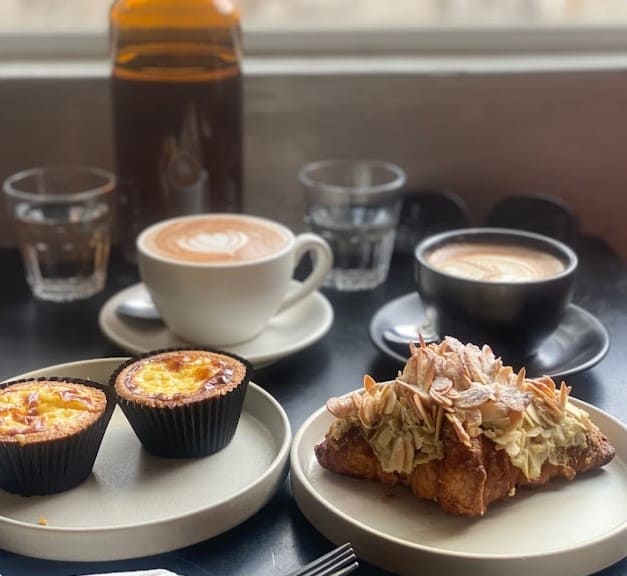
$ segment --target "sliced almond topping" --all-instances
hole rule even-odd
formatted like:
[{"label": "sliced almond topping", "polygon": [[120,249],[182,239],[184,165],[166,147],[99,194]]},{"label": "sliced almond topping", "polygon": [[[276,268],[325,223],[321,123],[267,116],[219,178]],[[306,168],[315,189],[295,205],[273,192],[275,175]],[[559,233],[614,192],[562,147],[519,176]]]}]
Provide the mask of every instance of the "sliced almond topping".
[{"label": "sliced almond topping", "polygon": [[370,393],[374,391],[377,387],[377,383],[376,382],[370,375],[366,374],[363,379],[363,385],[366,391]]},{"label": "sliced almond topping", "polygon": [[542,425],[541,419],[536,410],[535,406],[532,402],[523,413],[524,418],[529,420],[534,426],[538,426]]},{"label": "sliced almond topping", "polygon": [[452,380],[444,376],[438,376],[432,381],[432,386],[434,390],[441,394],[447,394],[453,388],[453,384]]},{"label": "sliced almond topping", "polygon": [[569,394],[571,390],[571,387],[567,386],[563,380],[560,385],[559,396],[559,401],[561,408],[565,409],[568,401]]},{"label": "sliced almond topping", "polygon": [[367,428],[372,428],[376,422],[378,418],[378,413],[376,405],[376,400],[374,397],[367,395],[369,396],[364,396],[361,406],[359,408],[359,417],[362,424]]},{"label": "sliced almond topping", "polygon": [[495,382],[499,384],[509,384],[511,376],[514,374],[511,366],[504,366],[497,373],[495,378]]},{"label": "sliced almond topping", "polygon": [[460,386],[461,390],[464,390],[470,388],[473,384],[473,382],[471,378],[466,374],[464,374],[462,380],[462,386]]},{"label": "sliced almond topping", "polygon": [[398,386],[400,390],[409,392],[411,394],[419,392],[419,388],[403,380],[399,379],[398,379],[393,382]]},{"label": "sliced almond topping", "polygon": [[459,420],[455,415],[447,413],[446,417],[453,426],[454,429],[459,441],[466,446],[471,446],[471,440],[468,434]]},{"label": "sliced almond topping", "polygon": [[422,402],[420,394],[414,394],[413,397],[414,406],[415,406],[422,420],[429,425],[432,425],[430,416],[428,414]]},{"label": "sliced almond topping", "polygon": [[492,392],[487,386],[475,384],[465,390],[459,393],[457,398],[453,402],[455,407],[459,409],[466,409],[475,408],[480,406],[489,400],[493,398]]},{"label": "sliced almond topping", "polygon": [[454,388],[453,388],[447,392],[447,396],[452,400],[454,401],[459,397],[461,393],[459,392]]},{"label": "sliced almond topping", "polygon": [[555,399],[557,394],[556,391],[556,387],[554,382],[549,376],[546,376],[528,381],[535,387],[536,391],[548,399]]},{"label": "sliced almond topping", "polygon": [[397,399],[392,386],[388,385],[383,388],[380,399],[381,413],[388,415],[393,413],[398,403]]},{"label": "sliced almond topping", "polygon": [[[590,425],[586,414],[569,403],[570,388],[563,382],[557,387],[555,381],[547,376],[528,380],[524,367],[517,372],[496,357],[489,346],[464,345],[456,339],[448,337],[438,344],[426,344],[421,336],[419,343],[409,344],[411,356],[394,380],[377,383],[369,374],[363,377],[364,394],[354,393],[349,397],[331,398],[327,403],[328,410],[339,419],[352,419],[350,426],[356,421],[371,434],[381,437],[379,426],[385,425],[392,452],[385,468],[407,471],[412,469],[417,450],[428,456],[438,452],[439,448],[434,449],[433,442],[441,442],[442,426],[445,417],[451,424],[459,441],[469,447],[473,439],[484,433],[498,443],[512,456],[518,456],[528,442],[542,443],[548,427],[559,425],[567,412],[586,426]],[[340,421],[336,428],[337,434],[343,434],[348,427]]]},{"label": "sliced almond topping", "polygon": [[437,418],[438,411],[442,409],[442,406],[434,402],[432,402],[430,408],[431,421],[434,422],[438,419]]},{"label": "sliced almond topping", "polygon": [[328,411],[337,418],[346,418],[357,415],[358,411],[358,408],[353,401],[352,397],[348,396],[338,398],[334,397],[329,399],[326,404]]},{"label": "sliced almond topping", "polygon": [[523,383],[525,379],[526,371],[524,367],[519,370],[516,380],[516,384],[515,384],[517,388],[522,388]]},{"label": "sliced almond topping", "polygon": [[510,422],[510,428],[514,428],[517,427],[522,420],[523,419],[523,415],[526,411],[512,411],[509,416]]},{"label": "sliced almond topping", "polygon": [[499,402],[490,400],[480,406],[479,408],[482,414],[482,418],[484,422],[493,422],[507,417],[510,412],[506,406]]},{"label": "sliced almond topping", "polygon": [[535,406],[537,413],[543,421],[551,425],[556,425],[561,421],[562,417],[562,412],[557,408],[553,404],[545,402],[537,402]]},{"label": "sliced almond topping", "polygon": [[481,352],[480,359],[481,363],[483,372],[493,379],[502,367],[502,363],[500,359],[495,357],[493,352],[491,348],[486,344],[481,348]]},{"label": "sliced almond topping", "polygon": [[525,410],[527,406],[531,403],[533,395],[529,393],[522,392],[517,389],[508,387],[504,387],[497,390],[496,399],[512,411],[521,412]]},{"label": "sliced almond topping", "polygon": [[432,388],[428,391],[430,395],[438,405],[445,407],[453,407],[453,401],[446,396],[440,393],[436,389]]},{"label": "sliced almond topping", "polygon": [[415,380],[416,368],[416,364],[418,361],[419,353],[415,353],[410,356],[403,369],[401,375],[396,379],[401,381],[413,384]]},{"label": "sliced almond topping", "polygon": [[557,420],[558,423],[564,417],[564,412],[559,404],[559,403],[556,399],[555,401],[547,402],[544,404]]},{"label": "sliced almond topping", "polygon": [[416,393],[420,398],[425,409],[430,409],[433,404],[433,400],[429,393],[425,392],[421,390],[417,390]]},{"label": "sliced almond topping", "polygon": [[421,373],[421,378],[418,382],[424,389],[428,391],[432,384],[436,368],[433,360],[427,358],[427,365],[424,371],[422,375]]},{"label": "sliced almond topping", "polygon": [[482,364],[480,360],[480,351],[476,346],[470,345],[465,345],[463,352],[463,359],[465,366],[469,373],[472,380],[484,384],[486,383],[486,375],[482,368]]},{"label": "sliced almond topping", "polygon": [[553,388],[544,381],[540,379],[533,380],[528,380],[528,388],[536,397],[544,399],[548,401],[553,401],[556,397],[554,386]]}]

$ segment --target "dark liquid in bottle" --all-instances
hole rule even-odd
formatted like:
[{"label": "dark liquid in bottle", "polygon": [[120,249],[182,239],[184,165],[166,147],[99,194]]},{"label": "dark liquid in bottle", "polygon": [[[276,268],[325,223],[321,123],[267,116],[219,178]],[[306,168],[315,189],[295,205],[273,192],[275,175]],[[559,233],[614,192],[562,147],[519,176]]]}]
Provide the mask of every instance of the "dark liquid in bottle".
[{"label": "dark liquid in bottle", "polygon": [[128,258],[134,258],[134,244],[137,234],[149,224],[167,217],[206,212],[237,212],[242,210],[242,148],[241,73],[238,65],[220,60],[219,56],[191,59],[183,50],[186,66],[161,57],[156,59],[148,50],[148,56],[135,58],[132,67],[115,66],[113,76],[113,107],[115,123],[118,188],[117,217],[124,251]]}]

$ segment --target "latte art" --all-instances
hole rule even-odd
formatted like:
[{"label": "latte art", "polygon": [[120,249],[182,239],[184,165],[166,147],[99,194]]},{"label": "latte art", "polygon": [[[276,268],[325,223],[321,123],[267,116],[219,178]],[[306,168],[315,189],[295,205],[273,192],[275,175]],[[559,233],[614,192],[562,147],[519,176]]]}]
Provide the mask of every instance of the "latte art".
[{"label": "latte art", "polygon": [[473,280],[491,282],[529,282],[549,278],[566,270],[564,264],[556,257],[546,252],[528,247],[482,243],[452,243],[436,249],[427,257],[428,263],[436,269],[449,275]]},{"label": "latte art", "polygon": [[246,233],[234,230],[228,230],[224,232],[212,233],[202,232],[193,236],[184,237],[178,240],[177,244],[184,250],[192,252],[204,253],[227,254],[233,254],[243,247],[248,241],[248,237]]},{"label": "latte art", "polygon": [[196,217],[173,220],[151,230],[143,240],[143,245],[146,250],[160,257],[175,261],[197,263],[216,264],[255,261],[277,254],[289,246],[292,238],[278,226],[274,226],[256,218],[234,215],[206,215]]}]

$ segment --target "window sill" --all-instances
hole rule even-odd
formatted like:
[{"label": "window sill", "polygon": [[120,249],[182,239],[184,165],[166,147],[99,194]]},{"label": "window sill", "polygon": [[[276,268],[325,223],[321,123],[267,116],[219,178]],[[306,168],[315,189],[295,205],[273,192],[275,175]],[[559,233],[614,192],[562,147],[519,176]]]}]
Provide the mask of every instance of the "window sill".
[{"label": "window sill", "polygon": [[[374,57],[356,56],[313,56],[305,57],[265,56],[245,56],[243,73],[247,76],[271,76],[286,75],[290,76],[343,75],[409,75],[414,74],[430,76],[464,74],[515,74],[606,71],[627,69],[627,54],[599,53],[583,55],[550,54],[527,56],[510,55],[502,56],[378,56]],[[106,59],[80,59],[61,58],[57,59],[13,59],[0,62],[0,79],[37,79],[104,78],[110,74],[110,62]]]},{"label": "window sill", "polygon": [[[442,57],[459,58],[462,54],[480,58],[503,57],[537,57],[541,58],[559,56],[576,58],[600,54],[627,55],[627,25],[551,26],[449,26],[376,29],[337,28],[333,29],[295,28],[282,30],[258,28],[244,28],[244,53],[250,57],[340,57],[344,56],[367,57],[406,57],[417,58]],[[105,30],[86,32],[64,30],[47,33],[28,32],[12,33],[0,33],[0,60],[49,60],[70,59],[95,60],[107,58],[109,37]]]}]

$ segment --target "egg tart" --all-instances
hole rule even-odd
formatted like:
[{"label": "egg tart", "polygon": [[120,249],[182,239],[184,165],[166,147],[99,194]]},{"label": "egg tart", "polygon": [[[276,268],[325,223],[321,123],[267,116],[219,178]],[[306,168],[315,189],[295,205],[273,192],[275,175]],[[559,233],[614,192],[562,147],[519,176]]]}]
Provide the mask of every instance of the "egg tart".
[{"label": "egg tart", "polygon": [[186,458],[207,456],[224,448],[233,438],[239,421],[247,386],[252,373],[252,368],[249,362],[235,355],[204,349],[169,349],[149,353],[131,359],[120,366],[111,377],[111,385],[115,392],[119,404],[135,433],[146,450],[154,455],[171,458]]},{"label": "egg tart", "polygon": [[55,493],[67,490],[82,482],[90,475],[106,429],[115,405],[115,400],[112,390],[95,382],[81,379],[53,377],[43,377],[0,384],[0,487],[10,492],[25,495],[39,495]]}]

